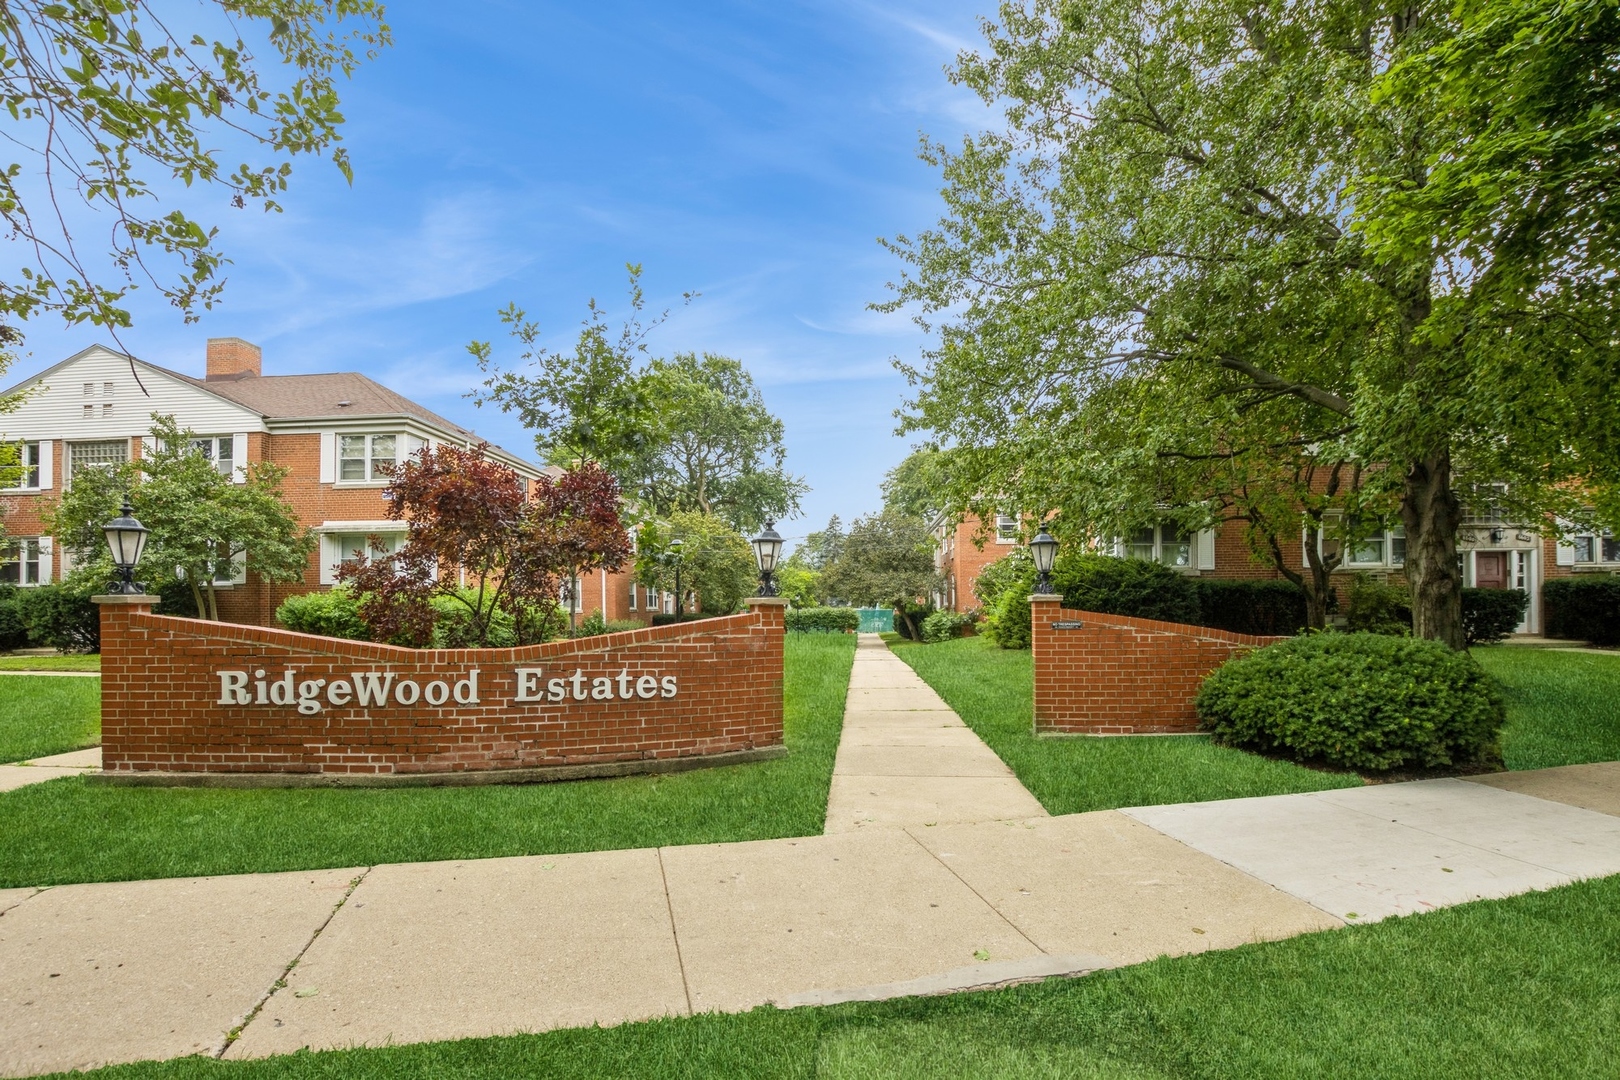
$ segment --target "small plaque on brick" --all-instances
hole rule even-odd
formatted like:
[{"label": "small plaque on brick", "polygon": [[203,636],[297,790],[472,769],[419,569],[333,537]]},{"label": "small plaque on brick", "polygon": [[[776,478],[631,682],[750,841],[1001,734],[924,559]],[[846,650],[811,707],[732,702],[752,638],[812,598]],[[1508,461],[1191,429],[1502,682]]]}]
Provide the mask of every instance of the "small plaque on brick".
[{"label": "small plaque on brick", "polygon": [[1071,630],[1078,629],[1083,627],[1083,622],[1076,620],[1060,620],[1051,622],[1051,629],[1056,630]]}]

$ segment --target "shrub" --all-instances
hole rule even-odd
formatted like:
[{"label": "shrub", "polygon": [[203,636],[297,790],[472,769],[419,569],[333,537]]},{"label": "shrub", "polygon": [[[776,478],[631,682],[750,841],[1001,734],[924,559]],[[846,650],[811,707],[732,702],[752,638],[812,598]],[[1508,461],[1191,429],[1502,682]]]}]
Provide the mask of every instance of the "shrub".
[{"label": "shrub", "polygon": [[937,643],[953,639],[962,635],[962,631],[976,621],[974,614],[940,610],[934,612],[925,618],[920,628],[922,641],[926,643]]},{"label": "shrub", "polygon": [[1523,619],[1530,600],[1528,593],[1513,589],[1494,589],[1464,588],[1461,595],[1462,615],[1466,643],[1470,645],[1500,642],[1514,632]]},{"label": "shrub", "polygon": [[1363,770],[1472,765],[1493,759],[1506,710],[1494,684],[1473,658],[1437,642],[1364,633],[1325,633],[1297,637],[1230,660],[1206,679],[1196,698],[1201,727],[1222,743]]},{"label": "shrub", "polygon": [[1204,578],[1193,578],[1192,582],[1199,606],[1199,625],[1245,634],[1286,636],[1297,633],[1307,625],[1305,591],[1290,581]]},{"label": "shrub", "polygon": [[578,624],[572,636],[576,638],[595,636],[645,628],[645,624],[632,620],[606,620],[601,610],[597,609]]},{"label": "shrub", "polygon": [[1030,590],[1019,588],[1009,588],[1002,593],[994,609],[985,614],[983,634],[1003,649],[1028,649],[1031,645],[1032,612],[1029,598]]},{"label": "shrub", "polygon": [[28,628],[17,599],[17,588],[10,586],[0,586],[0,650],[8,651],[25,647],[29,644]]},{"label": "shrub", "polygon": [[669,625],[678,622],[690,622],[719,616],[709,614],[701,612],[683,612],[679,617],[672,613],[660,613],[652,615],[650,626],[656,626]]},{"label": "shrub", "polygon": [[1054,588],[1062,595],[1065,606],[1082,610],[1172,622],[1196,624],[1199,618],[1199,597],[1191,578],[1161,564],[1149,560],[1087,554],[1077,554],[1060,558],[1054,566],[1052,576]]},{"label": "shrub", "polygon": [[290,596],[276,609],[275,618],[287,629],[303,633],[358,640],[369,640],[371,635],[367,626],[360,616],[358,602],[346,588],[339,588]]},{"label": "shrub", "polygon": [[1604,574],[1548,579],[1541,588],[1545,609],[1545,626],[1547,636],[1589,641],[1598,645],[1620,645],[1620,575]]},{"label": "shrub", "polygon": [[1412,627],[1412,614],[1410,593],[1406,588],[1378,583],[1364,573],[1357,573],[1346,591],[1346,627],[1349,631],[1401,636],[1410,635]]},{"label": "shrub", "polygon": [[973,582],[972,589],[980,604],[981,609],[988,612],[996,607],[1005,593],[1010,589],[1020,590],[1027,595],[1032,591],[1036,578],[1033,560],[1026,547],[1020,546],[1001,558],[985,566]]},{"label": "shrub", "polygon": [[791,632],[814,632],[833,633],[854,632],[859,628],[860,616],[856,609],[848,607],[803,607],[788,609],[785,616],[787,630]]},{"label": "shrub", "polygon": [[90,597],[105,590],[106,583],[101,574],[92,571],[72,574],[61,583],[17,590],[15,601],[17,614],[26,627],[29,640],[36,645],[53,647],[62,652],[98,652],[100,644],[100,612]]},{"label": "shrub", "polygon": [[921,625],[934,611],[934,605],[928,601],[903,601],[895,605],[895,612],[892,622],[893,631],[908,640],[915,640],[906,618],[907,615],[918,628],[917,633],[920,634]]},{"label": "shrub", "polygon": [[481,641],[470,604],[476,602],[476,590],[463,590],[464,601],[451,596],[439,595],[429,598],[435,614],[431,647],[441,649],[486,647],[497,648],[514,646],[517,642],[516,621],[511,612],[499,607],[490,612],[486,632]]}]

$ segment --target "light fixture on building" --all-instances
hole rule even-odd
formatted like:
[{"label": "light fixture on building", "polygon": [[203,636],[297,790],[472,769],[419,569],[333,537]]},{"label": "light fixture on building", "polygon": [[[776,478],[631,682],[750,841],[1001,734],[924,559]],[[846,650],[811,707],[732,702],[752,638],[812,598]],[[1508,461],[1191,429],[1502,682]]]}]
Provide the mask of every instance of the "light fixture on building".
[{"label": "light fixture on building", "polygon": [[144,587],[133,580],[133,573],[142,556],[150,531],[133,517],[132,507],[126,494],[121,511],[121,516],[107,523],[103,529],[111,554],[114,565],[121,579],[108,587],[112,592],[125,594],[141,594],[145,592]]},{"label": "light fixture on building", "polygon": [[774,520],[766,519],[764,531],[751,541],[756,553],[760,576],[759,595],[763,597],[772,597],[776,595],[774,575],[783,544],[783,538],[774,530]]},{"label": "light fixture on building", "polygon": [[1039,595],[1050,595],[1054,591],[1050,582],[1050,574],[1059,544],[1044,528],[1028,544],[1038,575],[1034,593]]},{"label": "light fixture on building", "polygon": [[1503,531],[1499,528],[1492,528],[1489,533],[1489,539],[1491,543],[1496,544],[1501,543],[1504,535]]}]

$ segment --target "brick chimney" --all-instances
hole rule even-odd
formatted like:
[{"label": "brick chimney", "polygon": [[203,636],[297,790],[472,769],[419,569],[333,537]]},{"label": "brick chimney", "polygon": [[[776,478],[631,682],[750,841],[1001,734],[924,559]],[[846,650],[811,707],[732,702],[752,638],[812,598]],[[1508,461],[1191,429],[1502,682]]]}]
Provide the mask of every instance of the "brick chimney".
[{"label": "brick chimney", "polygon": [[233,380],[260,376],[262,372],[262,352],[261,347],[236,337],[207,338],[206,361],[206,381]]}]

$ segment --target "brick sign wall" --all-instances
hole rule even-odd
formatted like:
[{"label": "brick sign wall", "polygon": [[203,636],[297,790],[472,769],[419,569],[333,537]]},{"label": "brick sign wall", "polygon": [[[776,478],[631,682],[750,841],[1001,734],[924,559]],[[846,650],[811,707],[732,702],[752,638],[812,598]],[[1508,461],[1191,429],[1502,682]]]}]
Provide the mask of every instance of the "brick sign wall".
[{"label": "brick sign wall", "polygon": [[150,614],[150,598],[104,597],[102,608],[102,783],[410,783],[495,782],[651,771],[774,756],[783,752],[783,609],[781,600],[755,601],[744,615],[510,649],[420,650]]},{"label": "brick sign wall", "polygon": [[1063,609],[1058,597],[1032,597],[1035,730],[1039,733],[1112,734],[1181,733],[1197,730],[1194,698],[1204,677],[1234,655],[1283,639],[1239,634],[1189,625]]}]

